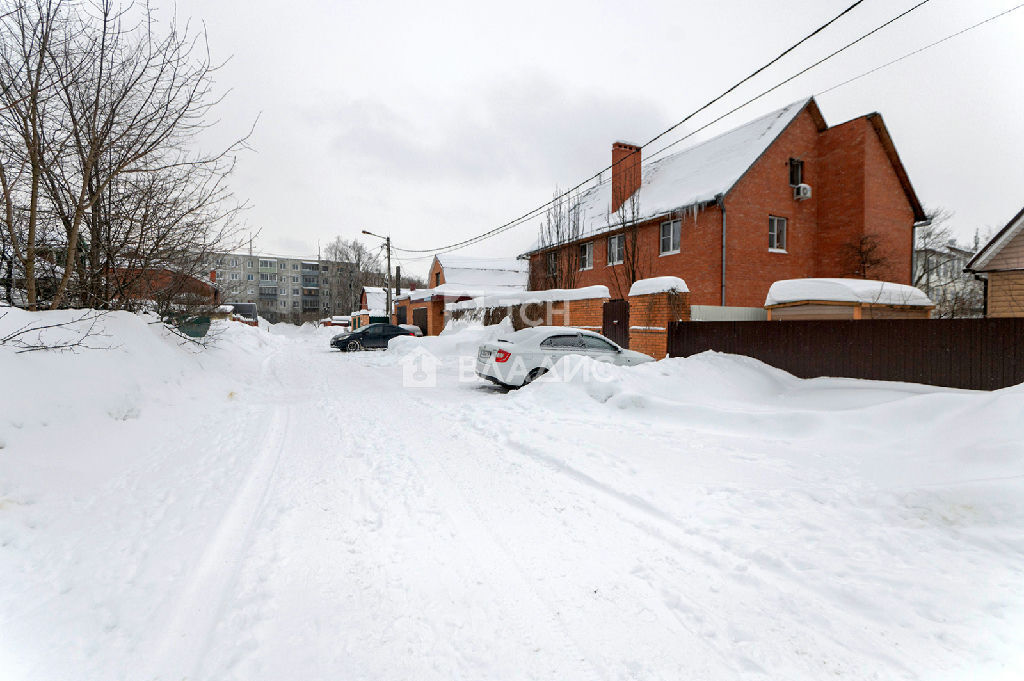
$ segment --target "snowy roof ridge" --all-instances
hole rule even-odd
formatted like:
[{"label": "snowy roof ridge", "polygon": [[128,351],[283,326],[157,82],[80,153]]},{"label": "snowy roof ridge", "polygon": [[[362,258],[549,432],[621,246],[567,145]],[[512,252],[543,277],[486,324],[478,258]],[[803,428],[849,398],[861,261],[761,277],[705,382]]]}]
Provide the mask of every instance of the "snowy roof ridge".
[{"label": "snowy roof ridge", "polygon": [[[641,162],[641,187],[635,194],[638,202],[639,219],[643,220],[713,202],[718,195],[728,193],[799,114],[814,101],[813,97],[806,97],[673,153]],[[615,214],[611,212],[611,174],[606,174],[597,185],[582,193],[580,204],[584,236],[614,229],[619,224]],[[543,247],[536,244],[528,253]]]}]

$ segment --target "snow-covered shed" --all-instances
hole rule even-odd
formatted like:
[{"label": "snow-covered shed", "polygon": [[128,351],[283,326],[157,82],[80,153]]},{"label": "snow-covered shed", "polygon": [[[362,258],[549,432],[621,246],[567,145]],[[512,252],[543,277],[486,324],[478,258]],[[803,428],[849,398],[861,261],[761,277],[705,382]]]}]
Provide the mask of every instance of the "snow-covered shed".
[{"label": "snow-covered shed", "polygon": [[435,288],[445,285],[453,289],[472,290],[480,294],[522,291],[526,289],[528,276],[528,261],[511,258],[484,258],[460,256],[448,254],[438,254],[434,258],[428,274],[428,286]]},{"label": "snow-covered shed", "polygon": [[446,304],[483,297],[515,295],[526,291],[528,276],[528,263],[514,258],[482,258],[437,254],[428,273],[428,288],[410,291],[398,297],[395,303],[396,323],[409,323],[419,326],[425,335],[438,335],[443,328]]},{"label": "snow-covered shed", "polygon": [[765,303],[768,320],[865,319],[930,318],[934,303],[921,291],[913,286],[881,281],[850,278],[802,278],[776,281],[771,285]]}]

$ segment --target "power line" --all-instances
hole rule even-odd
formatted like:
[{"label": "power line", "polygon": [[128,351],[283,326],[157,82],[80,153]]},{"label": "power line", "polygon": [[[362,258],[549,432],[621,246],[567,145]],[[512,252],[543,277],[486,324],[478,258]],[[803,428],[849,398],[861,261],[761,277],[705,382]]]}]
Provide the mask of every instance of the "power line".
[{"label": "power line", "polygon": [[[903,55],[886,63],[830,87],[817,93],[818,97],[911,57],[993,21],[1024,7],[1024,2],[1009,9],[992,16]],[[661,148],[648,157],[648,160],[661,154],[674,145],[685,140],[735,112],[764,95],[770,92],[821,63],[818,62],[769,90],[705,124],[677,140]],[[420,250],[399,249],[409,253],[443,252],[471,245],[492,236],[489,232],[444,249]],[[526,220],[537,216],[557,199],[566,196],[567,192],[518,219],[503,226],[499,231],[505,231],[521,224]],[[433,255],[420,256],[401,258],[401,262],[415,262],[428,259]],[[904,15],[900,15],[876,29],[873,33]],[[598,177],[609,169],[606,168],[588,181]],[[920,3],[903,14],[909,13],[924,3]],[[603,180],[598,186],[605,184],[609,181]],[[865,34],[858,42],[871,34]],[[834,56],[838,51],[829,57]]]},{"label": "power line", "polygon": [[[706,103],[676,123],[649,140],[640,148],[642,149],[679,127],[773,65],[795,49],[862,4],[865,0],[858,0],[837,15],[786,49],[777,56]],[[442,247],[429,249],[414,249],[394,248],[397,250],[409,253],[441,252],[461,248],[509,229],[534,216],[537,212],[545,209],[557,201],[566,197],[614,167],[613,163],[539,207],[511,221],[475,237]],[[930,1],[923,0],[903,14],[905,14]]]},{"label": "power line", "polygon": [[827,93],[888,67],[917,54],[927,50],[979,27],[1002,17],[1023,7],[1024,7],[1024,2],[1005,11],[953,33],[922,47],[907,53],[899,57],[831,87],[818,93],[819,95]]}]

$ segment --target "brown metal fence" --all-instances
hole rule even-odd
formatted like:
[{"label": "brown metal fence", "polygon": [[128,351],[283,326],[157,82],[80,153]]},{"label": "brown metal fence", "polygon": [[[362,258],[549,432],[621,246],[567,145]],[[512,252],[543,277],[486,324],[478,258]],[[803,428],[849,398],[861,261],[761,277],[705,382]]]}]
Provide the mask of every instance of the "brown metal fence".
[{"label": "brown metal fence", "polygon": [[910,382],[967,389],[995,390],[1024,382],[1024,318],[1004,319],[788,321],[742,322],[672,322],[669,327],[668,348],[670,357],[683,357],[710,350],[749,356],[803,378],[827,376]]}]

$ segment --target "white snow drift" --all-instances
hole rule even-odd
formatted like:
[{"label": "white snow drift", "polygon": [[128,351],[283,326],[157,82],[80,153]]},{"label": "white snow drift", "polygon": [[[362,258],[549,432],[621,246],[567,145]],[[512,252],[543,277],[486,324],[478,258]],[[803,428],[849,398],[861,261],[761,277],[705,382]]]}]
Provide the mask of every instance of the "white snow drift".
[{"label": "white snow drift", "polygon": [[[201,351],[144,318],[114,313],[100,318],[103,334],[86,340],[106,349],[59,353],[0,351],[0,667],[3,679],[597,679],[1012,679],[1024,674],[1024,389],[979,393],[914,385],[835,379],[800,380],[750,359],[712,353],[638,366],[585,371],[588,360],[570,357],[560,368],[561,382],[542,380],[511,394],[460,377],[461,357],[501,330],[466,325],[438,338],[402,338],[386,353],[337,353],[327,347],[333,330],[215,323],[217,347]],[[70,318],[74,313],[9,312],[0,330]],[[435,372],[433,389],[404,388],[411,362]],[[62,329],[43,332],[44,338],[78,337]]]}]

